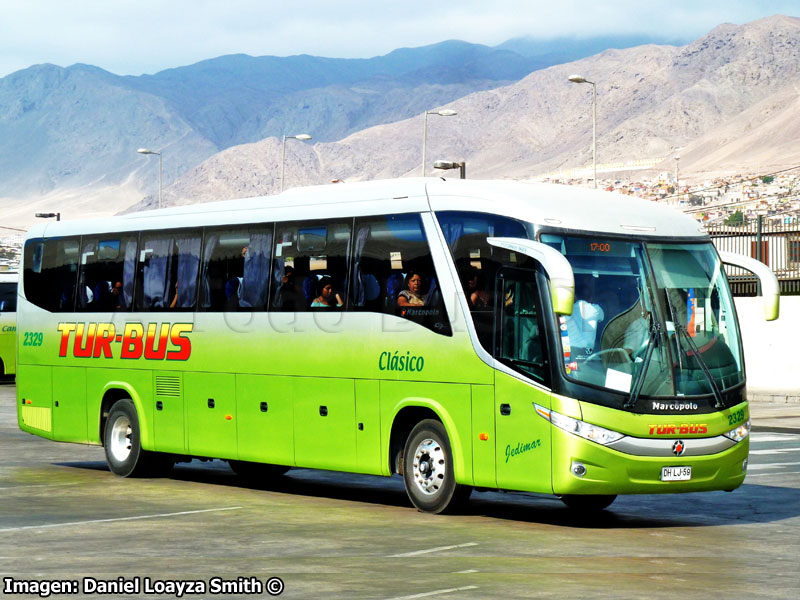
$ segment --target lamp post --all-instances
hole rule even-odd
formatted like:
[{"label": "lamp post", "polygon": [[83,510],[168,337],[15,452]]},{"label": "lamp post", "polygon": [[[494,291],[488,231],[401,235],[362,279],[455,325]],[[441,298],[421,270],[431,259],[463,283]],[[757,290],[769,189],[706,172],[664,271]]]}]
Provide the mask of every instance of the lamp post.
[{"label": "lamp post", "polygon": [[156,152],[145,148],[141,148],[137,150],[138,153],[146,155],[157,155],[159,158],[159,186],[158,207],[159,209],[163,207],[162,200],[162,156],[160,152]]},{"label": "lamp post", "polygon": [[285,164],[286,139],[294,139],[302,141],[307,141],[312,139],[312,136],[308,134],[299,134],[297,135],[283,135],[282,152],[282,158],[281,181],[281,187],[280,191],[283,192],[284,188]]},{"label": "lamp post", "polygon": [[435,169],[448,170],[457,168],[460,169],[460,179],[465,179],[465,174],[466,168],[464,160],[459,162],[453,161],[448,161],[438,160],[440,161],[435,161],[433,165]]},{"label": "lamp post", "polygon": [[449,109],[445,109],[437,111],[426,111],[424,114],[423,139],[422,154],[422,176],[424,177],[426,173],[426,157],[427,135],[427,123],[429,114],[448,117],[457,115],[457,112]]},{"label": "lamp post", "polygon": [[51,212],[49,213],[35,213],[35,217],[40,218],[53,218],[55,217],[57,221],[60,221],[60,212],[56,212],[56,213]]},{"label": "lamp post", "polygon": [[597,188],[597,174],[596,151],[596,119],[597,121],[596,83],[585,79],[583,76],[577,75],[573,75],[568,78],[569,82],[578,83],[584,83],[591,84],[593,89],[593,140],[592,144],[593,162],[594,187]]}]

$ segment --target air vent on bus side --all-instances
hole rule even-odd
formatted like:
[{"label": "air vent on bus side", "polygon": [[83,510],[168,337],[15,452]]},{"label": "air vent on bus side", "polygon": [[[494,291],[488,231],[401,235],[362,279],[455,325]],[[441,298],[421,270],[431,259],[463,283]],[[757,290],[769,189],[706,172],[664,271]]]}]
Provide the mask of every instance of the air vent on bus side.
[{"label": "air vent on bus side", "polygon": [[179,397],[181,396],[181,380],[180,376],[155,375],[155,390],[156,396]]}]

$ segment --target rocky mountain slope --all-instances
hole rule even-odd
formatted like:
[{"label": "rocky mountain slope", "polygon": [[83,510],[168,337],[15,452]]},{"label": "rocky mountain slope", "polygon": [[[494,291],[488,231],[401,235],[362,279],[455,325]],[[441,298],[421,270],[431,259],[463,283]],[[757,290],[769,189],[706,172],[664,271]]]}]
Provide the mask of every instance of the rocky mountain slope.
[{"label": "rocky mountain slope", "polygon": [[[152,190],[154,160],[136,154],[136,149],[143,146],[164,152],[164,180],[169,181],[206,158],[229,147],[287,133],[312,132],[316,141],[334,141],[371,126],[399,120],[468,94],[520,79],[535,69],[554,64],[553,58],[523,55],[510,50],[451,40],[425,47],[398,49],[384,56],[367,59],[335,59],[302,55],[287,57],[229,55],[149,75],[121,77],[87,64],[65,68],[40,64],[0,79],[0,198],[38,198],[80,190],[90,194],[109,189]],[[585,52],[583,45],[572,51]],[[548,53],[547,45],[537,51]]]},{"label": "rocky mountain slope", "polygon": [[[598,164],[670,156],[661,169],[672,169],[672,148],[680,148],[682,173],[703,174],[770,169],[800,164],[800,147],[794,142],[800,134],[800,119],[796,119],[800,86],[800,18],[776,16],[739,26],[725,24],[689,45],[678,47],[649,45],[623,50],[609,50],[582,60],[537,71],[518,82],[504,87],[475,93],[445,105],[459,114],[455,118],[429,118],[428,143],[429,164],[437,159],[466,160],[468,177],[527,177],[591,163],[591,86],[568,83],[567,76],[576,72],[597,83],[598,121]],[[286,185],[325,183],[333,179],[358,180],[421,174],[422,117],[365,129],[335,143],[292,144],[287,151]],[[183,203],[234,197],[276,193],[280,185],[280,144],[275,138],[228,149],[187,172],[168,192],[169,202]]]}]

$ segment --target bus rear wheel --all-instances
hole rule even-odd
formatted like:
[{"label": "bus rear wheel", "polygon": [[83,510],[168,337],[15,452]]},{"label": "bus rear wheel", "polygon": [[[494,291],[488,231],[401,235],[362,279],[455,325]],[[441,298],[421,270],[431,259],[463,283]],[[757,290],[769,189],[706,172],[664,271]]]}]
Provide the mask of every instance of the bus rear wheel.
[{"label": "bus rear wheel", "polygon": [[109,468],[114,474],[124,477],[132,477],[158,475],[168,471],[174,464],[174,460],[168,455],[144,450],[141,446],[140,430],[138,415],[132,400],[128,398],[124,398],[117,401],[111,408],[104,430],[104,444],[106,457]]},{"label": "bus rear wheel", "polygon": [[448,435],[443,425],[436,420],[428,419],[417,424],[410,433],[405,445],[403,457],[403,474],[406,491],[413,505],[420,511],[434,513],[452,512],[466,502],[473,487],[455,483],[452,454]]},{"label": "bus rear wheel", "polygon": [[571,509],[582,512],[594,512],[603,510],[613,503],[617,496],[615,495],[565,495],[560,497],[564,504]]}]

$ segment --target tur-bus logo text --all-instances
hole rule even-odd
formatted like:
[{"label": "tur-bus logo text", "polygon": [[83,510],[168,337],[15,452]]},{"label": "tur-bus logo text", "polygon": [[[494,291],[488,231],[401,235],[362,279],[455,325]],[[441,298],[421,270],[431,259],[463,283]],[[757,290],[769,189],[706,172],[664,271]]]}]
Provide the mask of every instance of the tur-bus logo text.
[{"label": "tur-bus logo text", "polygon": [[113,323],[81,323],[65,322],[58,325],[58,329],[61,333],[59,357],[73,356],[77,358],[110,358],[160,360],[187,361],[191,354],[191,342],[188,336],[194,326],[190,323],[126,323],[122,332],[118,331]]}]

